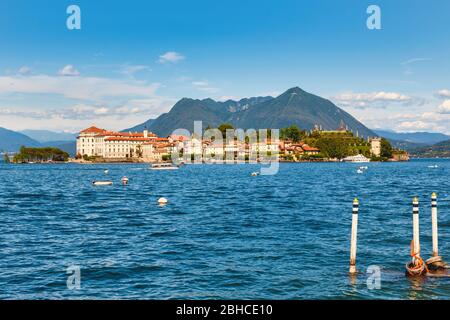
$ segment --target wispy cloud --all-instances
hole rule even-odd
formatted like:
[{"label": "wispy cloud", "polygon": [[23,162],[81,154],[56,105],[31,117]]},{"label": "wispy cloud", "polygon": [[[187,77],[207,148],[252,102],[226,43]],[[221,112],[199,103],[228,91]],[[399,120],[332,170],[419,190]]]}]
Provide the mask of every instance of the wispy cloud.
[{"label": "wispy cloud", "polygon": [[173,51],[169,51],[159,56],[159,58],[158,62],[163,64],[168,63],[176,63],[185,59],[185,56],[179,53]]},{"label": "wispy cloud", "polygon": [[433,59],[427,58],[413,58],[402,62],[401,65],[403,66],[405,75],[410,75],[414,74],[412,66],[417,63],[420,62],[430,61]]},{"label": "wispy cloud", "polygon": [[149,66],[145,65],[144,65],[125,64],[119,69],[121,69],[120,72],[125,75],[129,76],[133,76],[137,73],[144,71],[151,71],[151,69]]},{"label": "wispy cloud", "polygon": [[161,85],[157,83],[148,84],[142,81],[128,80],[123,80],[95,77],[61,77],[45,75],[35,75],[26,77],[12,76],[0,76],[0,94],[5,93],[17,93],[32,94],[37,93],[62,95],[67,98],[78,99],[90,101],[97,101],[109,97],[127,96],[140,97],[153,97],[157,88]]},{"label": "wispy cloud", "polygon": [[23,67],[19,68],[18,73],[21,75],[29,75],[31,72],[31,68],[30,68],[26,66],[21,66]]},{"label": "wispy cloud", "polygon": [[209,93],[217,93],[219,90],[219,88],[213,86],[207,81],[193,81],[192,84],[197,90]]}]

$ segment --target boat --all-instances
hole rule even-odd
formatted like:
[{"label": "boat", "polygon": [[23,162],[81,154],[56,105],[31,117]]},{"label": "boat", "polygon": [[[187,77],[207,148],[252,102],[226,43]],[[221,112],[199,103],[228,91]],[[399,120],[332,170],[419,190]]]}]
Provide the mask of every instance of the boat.
[{"label": "boat", "polygon": [[92,184],[96,186],[104,186],[111,185],[114,183],[111,181],[93,181]]},{"label": "boat", "polygon": [[359,174],[363,174],[365,172],[361,169],[357,169],[357,173]]},{"label": "boat", "polygon": [[355,156],[349,156],[343,159],[342,161],[345,162],[362,163],[370,162],[370,159],[361,154],[359,154]]},{"label": "boat", "polygon": [[150,169],[153,170],[175,170],[179,169],[179,167],[174,165],[171,163],[155,163],[151,165]]},{"label": "boat", "polygon": [[436,165],[429,165],[428,168],[437,168],[440,166]]}]

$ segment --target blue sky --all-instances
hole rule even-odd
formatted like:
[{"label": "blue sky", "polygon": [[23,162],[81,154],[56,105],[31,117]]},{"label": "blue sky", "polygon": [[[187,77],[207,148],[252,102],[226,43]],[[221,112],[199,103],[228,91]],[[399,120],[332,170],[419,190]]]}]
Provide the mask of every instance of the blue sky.
[{"label": "blue sky", "polygon": [[[49,0],[45,1],[1,0],[0,5],[0,126],[18,130],[29,128],[74,131],[93,124],[112,129],[121,129],[168,111],[173,104],[182,97],[226,99],[268,94],[276,95],[294,86],[330,99],[372,128],[388,128],[400,131],[433,131],[450,133],[450,2],[446,0],[426,1],[366,1],[362,0],[282,1],[210,1],[75,1]],[[81,8],[81,30],[68,30],[66,26],[66,8],[73,3]],[[366,27],[367,7],[376,3],[381,9],[382,30],[370,30]]]}]

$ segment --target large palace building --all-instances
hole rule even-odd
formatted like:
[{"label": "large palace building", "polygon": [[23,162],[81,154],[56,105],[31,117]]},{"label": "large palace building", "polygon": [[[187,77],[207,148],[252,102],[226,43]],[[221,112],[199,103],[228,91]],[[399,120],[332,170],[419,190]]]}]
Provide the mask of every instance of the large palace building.
[{"label": "large palace building", "polygon": [[163,143],[167,142],[167,139],[158,138],[156,135],[145,129],[142,133],[134,132],[115,132],[102,129],[93,126],[80,132],[77,138],[77,156],[93,156],[116,159],[123,158],[133,158],[142,157],[144,150],[159,146]]}]

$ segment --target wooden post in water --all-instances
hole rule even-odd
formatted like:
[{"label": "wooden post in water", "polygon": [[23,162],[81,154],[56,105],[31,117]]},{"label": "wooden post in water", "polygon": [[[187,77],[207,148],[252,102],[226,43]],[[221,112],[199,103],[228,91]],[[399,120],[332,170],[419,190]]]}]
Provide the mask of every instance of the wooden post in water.
[{"label": "wooden post in water", "polygon": [[356,273],[356,262],[357,240],[357,230],[358,220],[359,202],[357,198],[355,198],[353,202],[352,221],[351,238],[350,259],[350,267],[349,271],[351,275]]},{"label": "wooden post in water", "polygon": [[419,228],[419,201],[417,197],[416,196],[413,200],[413,246],[414,254],[416,255],[420,255],[420,249]]},{"label": "wooden post in water", "polygon": [[431,208],[432,228],[432,239],[433,257],[437,257],[439,256],[438,251],[438,228],[437,207],[437,194],[433,192],[431,198]]}]

